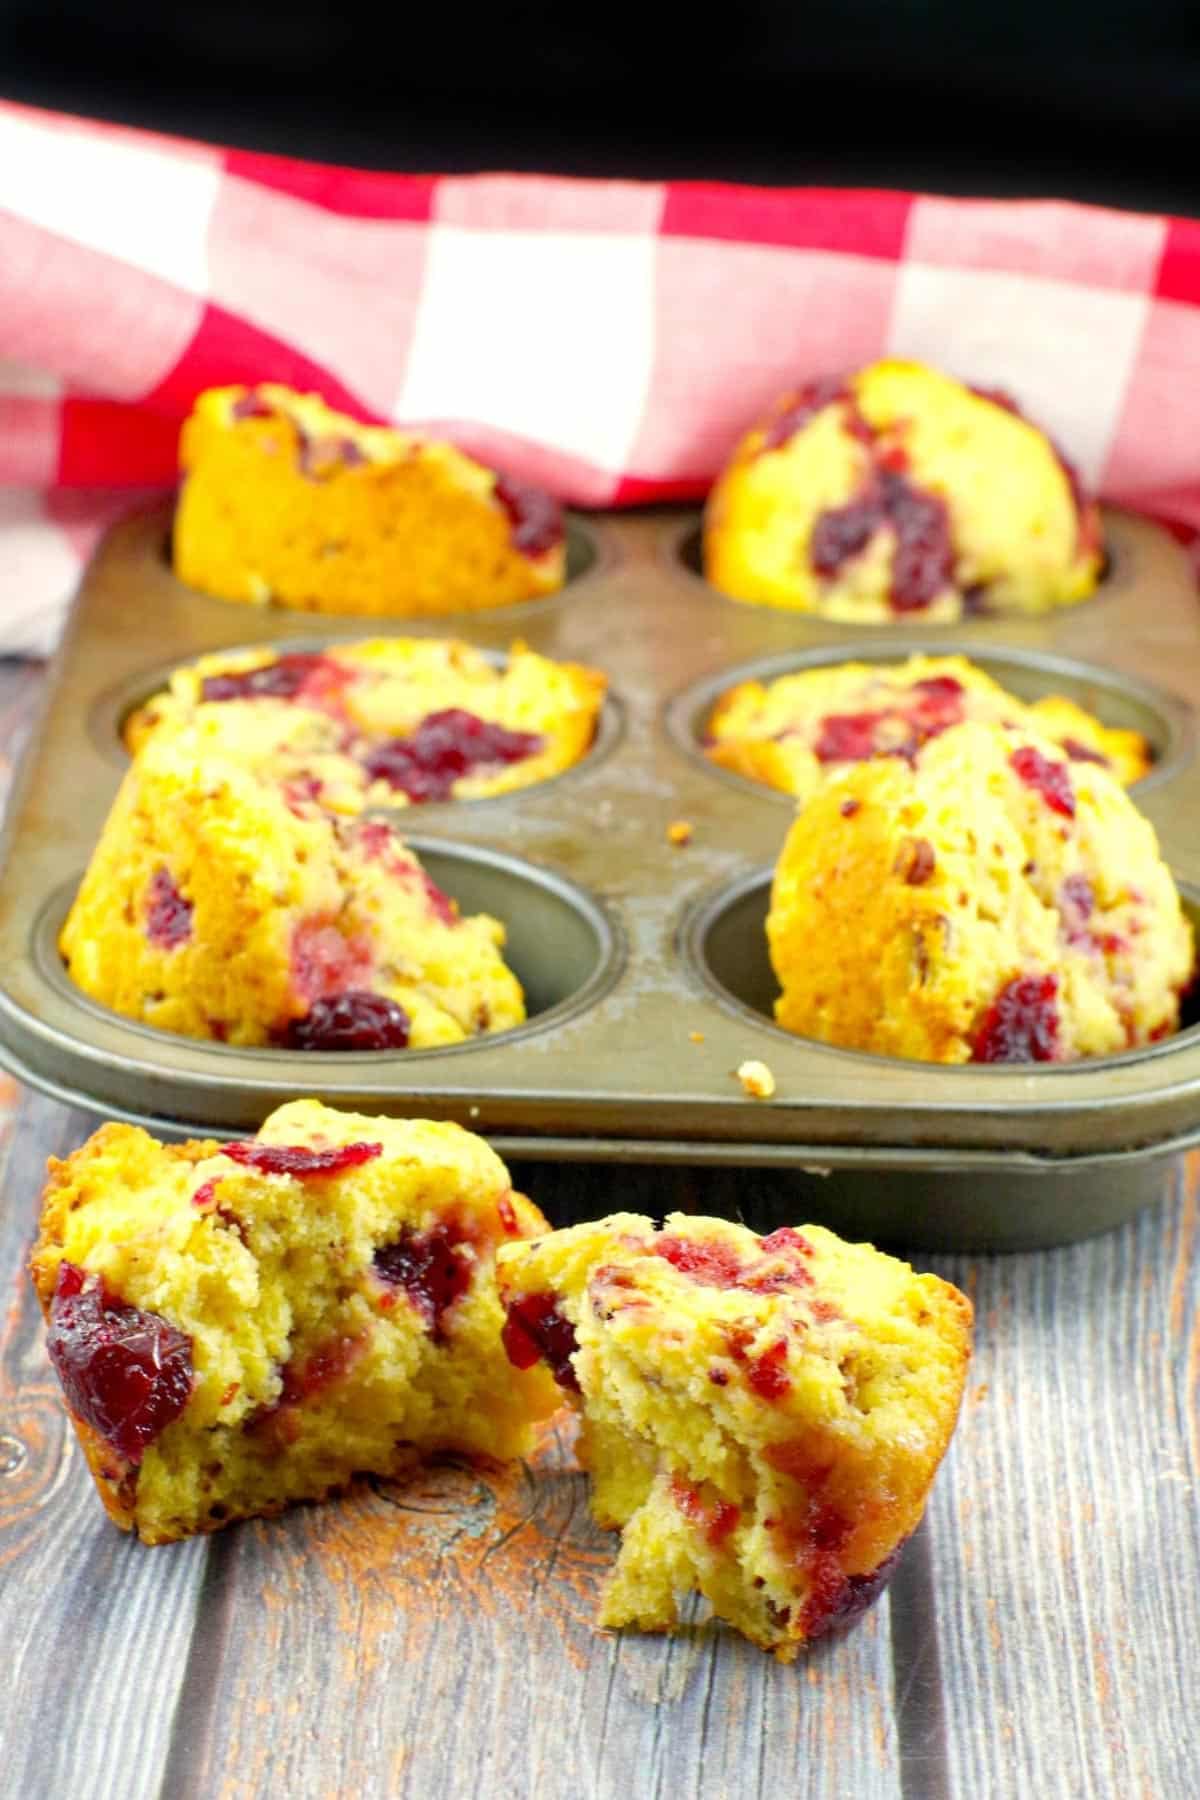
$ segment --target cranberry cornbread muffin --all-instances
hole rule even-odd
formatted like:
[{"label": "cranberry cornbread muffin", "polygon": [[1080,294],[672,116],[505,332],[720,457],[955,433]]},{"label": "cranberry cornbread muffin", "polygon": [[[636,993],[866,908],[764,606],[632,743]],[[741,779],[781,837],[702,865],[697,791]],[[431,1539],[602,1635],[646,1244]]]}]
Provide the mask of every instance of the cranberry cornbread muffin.
[{"label": "cranberry cornbread muffin", "polygon": [[1108,727],[1065,696],[1050,696],[1024,703],[963,656],[914,656],[899,664],[852,663],[806,668],[765,683],[755,680],[740,683],[723,694],[708,723],[706,752],[716,764],[807,800],[827,777],[853,764],[881,757],[911,758],[927,741],[954,725],[970,720],[1008,725],[1033,732],[1057,744],[1071,760],[1106,766],[1124,786],[1146,775],[1154,758],[1145,736],[1133,730]]},{"label": "cranberry cornbread muffin", "polygon": [[[487,914],[464,917],[427,874],[391,824],[374,817],[340,817],[312,791],[328,799],[337,776],[306,755],[294,779],[261,774],[252,757],[227,751],[223,710],[204,706],[193,723],[150,737],[125,778],[59,939],[69,975],[85,993],[119,1013],[164,1030],[234,1044],[334,1050],[424,1048],[514,1026],[525,1018],[521,985],[503,961],[504,928]],[[264,724],[292,723],[281,707]]]},{"label": "cranberry cornbread muffin", "polygon": [[895,756],[862,763],[825,785],[803,808],[791,827],[775,872],[766,927],[771,960],[782,991],[775,1005],[777,1023],[792,1031],[844,1047],[939,1062],[1056,1062],[1120,1051],[1168,1034],[1178,1027],[1180,998],[1195,968],[1192,932],[1152,829],[1108,770],[1092,763],[1072,763],[1056,745],[994,725],[966,722],[931,739],[910,761]]},{"label": "cranberry cornbread muffin", "polygon": [[1103,569],[1098,509],[1083,496],[1075,470],[1005,394],[976,390],[919,363],[882,360],[846,377],[823,378],[781,397],[764,420],[741,440],[711,493],[704,522],[704,568],[709,580],[733,599],[821,614],[844,622],[942,622],[978,612],[1037,613],[1091,595]]},{"label": "cranberry cornbread muffin", "polygon": [[329,409],[318,397],[269,384],[208,390],[199,396],[181,435],[180,460],[184,477],[173,532],[175,573],[190,586],[229,600],[318,612],[411,616],[488,608],[555,592],[565,578],[565,539],[560,508],[550,496],[485,467],[447,443],[425,440],[390,428],[366,425]]},{"label": "cranberry cornbread muffin", "polygon": [[327,1495],[361,1473],[396,1474],[434,1450],[509,1459],[530,1448],[531,1426],[559,1403],[548,1373],[508,1367],[499,1344],[502,1316],[493,1275],[496,1246],[546,1229],[538,1209],[512,1189],[504,1166],[483,1141],[453,1124],[360,1117],[301,1100],[276,1110],[252,1141],[161,1145],[137,1127],[108,1123],[66,1161],[51,1160],[31,1270],[47,1325],[49,1354],[101,1498],[114,1521],[153,1545]]},{"label": "cranberry cornbread muffin", "polygon": [[[282,754],[287,778],[295,780],[311,757],[332,758],[323,781],[315,768],[320,798],[342,811],[353,793],[374,804],[396,805],[496,795],[546,780],[578,762],[592,743],[606,687],[604,675],[580,664],[554,662],[516,643],[502,667],[464,642],[437,639],[392,638],[332,645],[319,653],[264,648],[211,655],[175,671],[168,687],[130,715],[123,726],[126,745],[136,753],[153,732],[192,722],[203,707],[224,710],[224,742],[233,750],[244,734],[250,755],[265,754],[257,732],[280,731],[280,751],[268,756],[268,770]],[[261,719],[285,721],[273,727],[255,725]]]},{"label": "cranberry cornbread muffin", "polygon": [[581,1415],[580,1455],[593,1480],[593,1510],[601,1525],[622,1531],[619,1555],[602,1602],[601,1624],[662,1630],[677,1624],[681,1597],[699,1589],[720,1618],[785,1661],[804,1644],[865,1610],[889,1577],[901,1546],[917,1525],[956,1421],[970,1352],[971,1306],[956,1289],[866,1245],[852,1245],[817,1227],[778,1230],[766,1238],[721,1220],[671,1215],[660,1232],[643,1216],[620,1214],[500,1249],[497,1260],[506,1350],[517,1371],[545,1363]]}]

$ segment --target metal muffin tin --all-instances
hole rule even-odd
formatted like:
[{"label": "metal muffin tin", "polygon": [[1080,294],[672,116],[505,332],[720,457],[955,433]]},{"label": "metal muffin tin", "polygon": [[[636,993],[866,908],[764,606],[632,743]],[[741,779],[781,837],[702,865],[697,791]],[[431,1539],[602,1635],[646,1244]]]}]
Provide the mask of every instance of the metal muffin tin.
[{"label": "metal muffin tin", "polygon": [[[195,594],[171,574],[167,507],[132,517],[109,535],[86,574],[9,815],[0,882],[0,1059],[36,1087],[167,1134],[249,1132],[282,1099],[309,1093],[346,1108],[457,1119],[519,1158],[710,1166],[721,1206],[743,1205],[756,1221],[808,1211],[851,1233],[939,1247],[1011,1248],[1065,1241],[1112,1225],[1162,1193],[1169,1156],[1200,1139],[1200,1026],[1141,1051],[1055,1067],[941,1067],[846,1051],[782,1033],[769,1018],[774,988],[762,934],[771,871],[790,818],[791,799],[711,766],[699,740],[714,698],[736,679],[819,663],[961,650],[1025,698],[1059,690],[1151,738],[1159,761],[1135,792],[1195,915],[1200,916],[1200,784],[1193,713],[1183,696],[1200,671],[1200,607],[1185,556],[1166,533],[1129,515],[1107,516],[1112,568],[1097,598],[1040,618],[974,619],[955,627],[858,628],[729,601],[699,576],[697,514],[677,510],[571,521],[568,583],[560,596],[489,611],[413,622],[253,609]],[[509,960],[526,988],[530,1020],[520,1029],[437,1050],[336,1056],[239,1049],[175,1037],[120,1018],[81,995],[65,976],[55,942],[127,760],[118,732],[129,708],[156,690],[172,667],[210,651],[268,643],[306,648],[387,632],[458,636],[499,655],[519,636],[538,652],[603,668],[611,689],[593,751],[565,776],[498,799],[405,809],[400,823],[432,874],[467,910],[489,910],[507,924]],[[745,1058],[765,1060],[778,1082],[772,1101],[747,1098],[734,1073]],[[693,827],[690,844],[674,848],[666,832],[680,818]],[[778,1171],[776,1183],[743,1175],[753,1168]],[[610,1176],[601,1207],[621,1201]]]}]

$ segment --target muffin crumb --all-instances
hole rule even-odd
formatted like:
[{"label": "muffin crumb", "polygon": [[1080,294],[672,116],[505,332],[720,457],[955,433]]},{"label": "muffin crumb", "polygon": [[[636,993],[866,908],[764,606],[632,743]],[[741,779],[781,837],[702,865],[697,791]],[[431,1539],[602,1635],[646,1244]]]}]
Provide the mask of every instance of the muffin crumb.
[{"label": "muffin crumb", "polygon": [[689,1034],[689,1040],[694,1044],[702,1044],[705,1040],[705,1033],[698,1031],[691,1031]]},{"label": "muffin crumb", "polygon": [[763,1061],[749,1058],[741,1063],[735,1073],[745,1093],[750,1097],[758,1099],[769,1099],[776,1093],[776,1083],[773,1073]]},{"label": "muffin crumb", "polygon": [[693,826],[689,821],[680,819],[673,821],[668,825],[666,834],[668,842],[677,847],[683,847],[691,841],[693,834]]}]

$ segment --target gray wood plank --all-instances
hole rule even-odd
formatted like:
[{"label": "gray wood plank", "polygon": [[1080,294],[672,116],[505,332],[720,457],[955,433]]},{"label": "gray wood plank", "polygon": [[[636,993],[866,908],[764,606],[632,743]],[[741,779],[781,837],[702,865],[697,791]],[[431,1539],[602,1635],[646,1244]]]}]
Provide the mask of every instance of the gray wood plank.
[{"label": "gray wood plank", "polygon": [[452,1464],[438,1465],[410,1484],[368,1483],[340,1502],[227,1532],[221,1541],[221,1570],[197,1637],[212,1653],[215,1676],[190,1712],[185,1701],[175,1796],[260,1794],[457,1797],[471,1792],[623,1800],[631,1796],[750,1796],[791,1790],[800,1769],[814,1798],[899,1796],[897,1749],[891,1715],[892,1663],[886,1602],[857,1632],[787,1669],[723,1630],[700,1625],[674,1638],[603,1634],[593,1624],[598,1588],[611,1560],[612,1540],[589,1520],[585,1486],[562,1435],[553,1432],[533,1466],[487,1475]]},{"label": "gray wood plank", "polygon": [[944,1264],[943,1271],[973,1292],[978,1310],[978,1348],[965,1417],[930,1511],[952,1788],[955,1795],[1144,1796],[1148,1800],[1193,1800],[1200,1787],[1200,1729],[1196,1660],[1200,1636],[1200,1278],[1196,1263],[1198,1162],[1195,1158],[1168,1203],[1104,1238],[1047,1254]]},{"label": "gray wood plank", "polygon": [[81,1142],[97,1121],[30,1094],[26,1096],[7,1135],[0,1181],[0,1291],[6,1300],[0,1332],[0,1640],[4,1656],[4,1702],[0,1710],[0,1794],[26,1800],[70,1795],[76,1800],[148,1800],[159,1793],[207,1555],[204,1541],[148,1552],[107,1522],[66,1419],[46,1356],[40,1314],[25,1270],[46,1154],[64,1154]]}]

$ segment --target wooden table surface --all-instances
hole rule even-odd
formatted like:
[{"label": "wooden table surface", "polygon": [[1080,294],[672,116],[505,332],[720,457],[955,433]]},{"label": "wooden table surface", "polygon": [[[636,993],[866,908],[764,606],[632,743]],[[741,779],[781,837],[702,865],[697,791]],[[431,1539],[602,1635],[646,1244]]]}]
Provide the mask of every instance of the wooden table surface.
[{"label": "wooden table surface", "polygon": [[[342,1501],[175,1546],[147,1550],[106,1522],[59,1402],[25,1265],[46,1156],[75,1148],[97,1120],[0,1080],[0,1791],[21,1800],[202,1796],[504,1796],[506,1800],[776,1795],[925,1800],[1068,1796],[1193,1800],[1200,1791],[1200,1307],[1196,1260],[1200,1160],[1176,1169],[1165,1201],[1114,1234],[1034,1256],[917,1258],[963,1286],[977,1305],[977,1348],[961,1422],[926,1515],[889,1592],[857,1630],[786,1668],[722,1630],[699,1624],[671,1639],[600,1633],[592,1623],[613,1540],[593,1526],[568,1441],[552,1434],[529,1464],[499,1478],[447,1463],[408,1485],[367,1482]],[[689,1172],[584,1172],[567,1167],[519,1171],[551,1218],[600,1204],[664,1211],[697,1199]],[[37,696],[37,670],[0,662],[0,748],[14,756]]]}]

